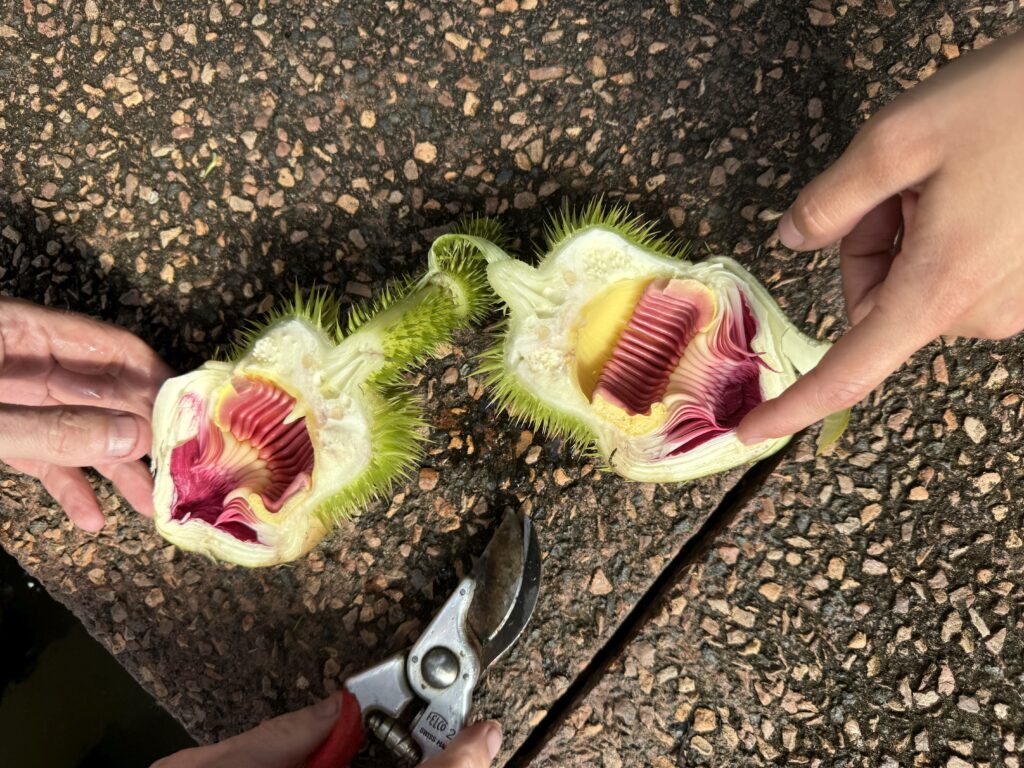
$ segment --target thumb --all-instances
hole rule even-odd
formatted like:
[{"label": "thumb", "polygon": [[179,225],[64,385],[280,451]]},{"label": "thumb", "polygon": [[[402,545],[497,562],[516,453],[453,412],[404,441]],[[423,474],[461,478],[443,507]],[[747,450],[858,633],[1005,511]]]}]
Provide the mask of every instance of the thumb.
[{"label": "thumb", "polygon": [[335,695],[312,706],[265,721],[255,728],[224,741],[207,749],[216,750],[216,759],[210,765],[217,766],[245,766],[249,768],[292,768],[303,763],[327,738],[333,727],[338,716],[341,698]]},{"label": "thumb", "polygon": [[737,435],[742,442],[749,445],[763,440],[791,435],[833,413],[851,407],[865,397],[912,354],[930,340],[928,333],[908,319],[896,319],[881,305],[876,305],[870,313],[837,342],[815,367],[776,398],[762,403],[747,414],[737,428]]},{"label": "thumb", "polygon": [[502,740],[500,724],[495,721],[484,721],[464,729],[453,739],[445,751],[422,763],[420,768],[488,768],[500,749]]},{"label": "thumb", "polygon": [[923,131],[901,105],[895,104],[867,122],[838,160],[804,187],[779,222],[777,234],[783,245],[794,250],[814,250],[826,247],[848,235],[862,218],[887,199],[924,180],[935,169],[936,157],[929,149]]},{"label": "thumb", "polygon": [[4,458],[41,461],[60,466],[80,467],[140,459],[149,449],[152,437],[149,423],[139,416],[84,406],[29,407],[0,404],[0,444]]}]

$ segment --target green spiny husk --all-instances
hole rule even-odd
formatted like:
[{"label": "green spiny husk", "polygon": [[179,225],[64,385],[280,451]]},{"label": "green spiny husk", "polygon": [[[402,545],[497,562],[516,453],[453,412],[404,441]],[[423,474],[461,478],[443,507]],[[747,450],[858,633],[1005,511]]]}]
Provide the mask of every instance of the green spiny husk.
[{"label": "green spiny husk", "polygon": [[[495,330],[497,341],[480,355],[478,370],[495,406],[507,412],[520,424],[535,427],[554,437],[565,439],[581,452],[596,457],[596,439],[591,429],[578,418],[561,412],[543,403],[530,393],[507,368],[505,332],[508,324],[507,318]],[[545,246],[535,254],[539,262],[569,239],[591,228],[600,227],[614,231],[636,246],[675,259],[684,260],[689,247],[668,235],[658,234],[654,223],[647,222],[639,215],[633,215],[625,205],[607,206],[599,196],[579,209],[566,206],[550,219],[544,230]],[[508,311],[503,304],[502,312]]]},{"label": "green spiny husk", "polygon": [[669,234],[658,234],[656,222],[646,221],[641,214],[632,214],[626,204],[606,205],[602,197],[597,197],[580,209],[567,206],[553,216],[545,227],[545,250],[537,253],[539,258],[556,249],[566,240],[592,227],[601,227],[614,231],[628,241],[640,248],[656,252],[660,255],[681,260],[686,258],[690,247]]},{"label": "green spiny husk", "polygon": [[495,327],[495,335],[500,339],[479,356],[477,371],[490,395],[490,402],[496,407],[506,412],[520,425],[538,429],[553,437],[567,440],[579,451],[589,455],[595,452],[595,438],[590,428],[577,418],[548,407],[531,394],[507,368],[504,335],[509,321],[505,318]]},{"label": "green spiny husk", "polygon": [[[309,401],[341,403],[342,413],[356,418],[358,440],[367,447],[352,454],[344,480],[327,471],[320,486],[314,470],[315,503],[302,511],[310,522],[319,521],[325,531],[332,525],[359,513],[371,501],[387,496],[420,462],[426,437],[421,407],[404,374],[432,354],[456,329],[484,319],[496,300],[487,280],[486,261],[466,238],[506,242],[500,226],[490,219],[469,220],[432,246],[425,274],[390,281],[372,300],[352,307],[344,315],[339,301],[329,289],[320,286],[304,294],[297,286],[291,296],[276,303],[259,322],[251,321],[221,357],[227,367],[211,367],[227,376],[254,366],[258,372],[298,398],[300,390]],[[273,369],[279,354],[273,338],[287,338],[294,333],[318,350],[319,363],[292,361],[288,367]],[[199,533],[174,539],[183,546],[196,542],[212,554],[223,553],[233,561],[254,565],[275,563],[274,553],[248,555],[234,547],[218,548],[212,538]],[[218,391],[205,372],[199,375],[205,398]],[[289,537],[302,530],[290,523]],[[304,328],[285,329],[285,323],[295,323]],[[348,410],[358,402],[361,416]],[[293,388],[288,380],[305,382]],[[306,536],[315,537],[315,529],[308,529]],[[289,538],[287,546],[294,546],[296,538]]]},{"label": "green spiny husk", "polygon": [[399,481],[412,473],[421,460],[426,439],[424,431],[426,424],[420,413],[420,405],[414,393],[397,388],[392,388],[376,397],[372,418],[372,442],[374,450],[370,463],[357,479],[318,508],[316,514],[327,527],[357,515],[370,503],[390,496]]},{"label": "green spiny husk", "polygon": [[264,315],[262,321],[249,320],[245,327],[236,332],[236,339],[225,349],[217,349],[213,356],[213,360],[232,361],[240,359],[249,353],[258,339],[278,323],[295,319],[306,322],[309,326],[326,334],[330,338],[336,338],[342,311],[340,300],[326,287],[314,287],[305,297],[297,284],[290,298],[284,298],[276,302]]},{"label": "green spiny husk", "polygon": [[[508,333],[510,305],[502,305],[507,318],[497,330],[495,343],[480,356],[479,370],[491,394],[491,401],[518,421],[566,439],[593,456],[600,454],[597,435],[585,419],[558,408],[557,404],[547,403],[542,394],[535,395],[512,368],[520,363],[511,359],[513,347]],[[613,233],[633,246],[660,258],[677,261],[688,269],[692,267],[687,260],[688,247],[671,236],[657,232],[655,223],[633,214],[623,204],[608,206],[598,197],[580,209],[566,207],[545,226],[545,246],[536,253],[536,269],[542,270],[546,260],[554,258],[573,239],[595,229]],[[789,360],[803,373],[815,365],[829,345],[806,338],[786,318],[768,292],[733,261],[722,258],[753,281],[747,288],[763,295],[778,312],[782,322],[792,328],[784,334],[790,350],[797,349],[798,354]],[[826,448],[842,434],[848,420],[848,413],[839,413],[826,419],[819,438],[819,450]],[[529,279],[516,277],[523,272],[504,267],[490,276],[501,293],[504,285],[510,292],[520,278],[524,281],[517,290],[529,294]],[[542,308],[543,302],[554,301],[549,294],[538,288],[534,298]],[[554,304],[539,310],[542,317],[555,309]],[[488,259],[500,263],[500,255]]]},{"label": "green spiny husk", "polygon": [[[443,245],[431,249],[429,269],[423,277],[393,281],[370,302],[353,308],[348,317],[348,335],[353,335],[375,318],[401,302],[408,302],[409,308],[383,334],[384,355],[387,362],[375,377],[375,381],[393,382],[410,369],[422,364],[439,345],[447,341],[454,331],[480,321],[492,310],[496,300],[487,281],[486,264],[470,243],[455,237],[446,239]],[[467,235],[505,242],[504,234],[499,224],[491,219],[469,219],[454,230],[453,235]]]}]

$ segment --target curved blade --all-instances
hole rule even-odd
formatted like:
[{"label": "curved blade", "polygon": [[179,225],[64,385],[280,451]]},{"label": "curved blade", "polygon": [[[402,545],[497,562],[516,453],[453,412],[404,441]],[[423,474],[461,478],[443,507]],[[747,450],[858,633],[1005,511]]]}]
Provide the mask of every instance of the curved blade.
[{"label": "curved blade", "polygon": [[481,557],[476,562],[473,573],[477,586],[466,622],[481,646],[481,669],[485,669],[508,650],[517,639],[529,621],[537,601],[541,572],[539,549],[535,530],[529,517],[515,511],[508,511]]}]

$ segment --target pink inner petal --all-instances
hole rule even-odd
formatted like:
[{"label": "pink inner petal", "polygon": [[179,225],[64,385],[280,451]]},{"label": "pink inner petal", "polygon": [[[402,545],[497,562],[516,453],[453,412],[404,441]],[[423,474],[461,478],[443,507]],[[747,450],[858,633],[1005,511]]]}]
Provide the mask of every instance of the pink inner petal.
[{"label": "pink inner petal", "polygon": [[744,296],[740,293],[725,307],[718,327],[712,330],[706,348],[695,345],[688,350],[671,376],[665,400],[669,413],[669,419],[664,431],[668,444],[668,456],[675,456],[693,449],[722,434],[735,429],[744,416],[762,401],[760,385],[760,370],[764,363],[750,346],[757,330],[757,324]]},{"label": "pink inner petal", "polygon": [[291,396],[267,381],[240,378],[232,381],[232,390],[220,405],[220,421],[228,427],[228,436],[208,418],[202,418],[197,436],[172,450],[170,469],[176,492],[171,517],[176,520],[199,519],[244,541],[257,542],[257,519],[246,498],[249,493],[259,493],[268,512],[278,512],[289,498],[310,486],[314,462],[313,448],[304,419],[283,423],[296,402]]},{"label": "pink inner petal", "polygon": [[695,289],[689,281],[662,279],[648,285],[636,306],[629,322],[617,341],[609,360],[599,377],[594,393],[632,414],[650,414],[651,405],[661,400],[667,389],[670,375],[693,338],[708,321],[713,310],[709,295],[702,289]]},{"label": "pink inner petal", "polygon": [[594,396],[598,395],[633,415],[650,413],[653,403],[663,402],[669,415],[660,435],[664,442],[660,454],[665,458],[685,453],[735,428],[746,414],[761,402],[760,373],[765,364],[751,346],[759,326],[742,292],[737,288],[726,292],[716,325],[704,331],[714,311],[708,292],[686,280],[657,280],[648,285],[600,374]]}]

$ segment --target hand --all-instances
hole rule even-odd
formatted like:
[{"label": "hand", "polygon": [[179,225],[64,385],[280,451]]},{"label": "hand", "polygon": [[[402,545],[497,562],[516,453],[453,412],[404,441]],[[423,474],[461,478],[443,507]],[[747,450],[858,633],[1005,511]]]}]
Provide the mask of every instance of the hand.
[{"label": "hand", "polygon": [[152,515],[152,479],[146,464],[138,460],[149,451],[152,438],[150,424],[152,407],[158,388],[172,372],[146,344],[127,331],[87,317],[39,307],[22,301],[0,297],[0,460],[17,470],[38,478],[79,528],[97,532],[105,523],[96,498],[80,467],[93,466],[111,481],[134,508],[144,515]]},{"label": "hand", "polygon": [[1020,208],[1024,193],[1024,34],[1019,33],[956,61],[870,118],[838,161],[804,188],[779,222],[778,235],[784,245],[799,250],[820,249],[839,239],[844,294],[851,328],[828,352],[818,366],[774,400],[763,403],[748,414],[737,429],[745,444],[791,434],[829,414],[856,404],[920,348],[942,334],[994,339],[1006,338],[1024,329],[1024,219]]},{"label": "hand", "polygon": [[500,749],[502,741],[500,725],[495,721],[484,721],[463,729],[449,745],[445,751],[422,763],[420,768],[488,768]]},{"label": "hand", "polygon": [[[253,729],[214,745],[185,750],[158,761],[151,768],[299,768],[328,737],[339,714],[340,696],[335,695],[313,706],[266,721]],[[421,764],[421,768],[487,768],[500,748],[501,732],[497,723],[489,721],[475,724],[462,730],[444,752]]]}]

